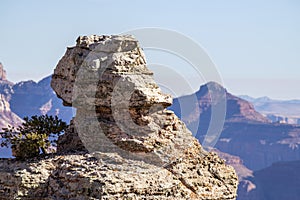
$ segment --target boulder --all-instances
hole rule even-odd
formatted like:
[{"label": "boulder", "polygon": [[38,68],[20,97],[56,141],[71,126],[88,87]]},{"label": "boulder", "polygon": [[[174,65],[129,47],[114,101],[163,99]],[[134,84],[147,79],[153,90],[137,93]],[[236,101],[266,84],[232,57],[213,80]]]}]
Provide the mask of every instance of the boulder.
[{"label": "boulder", "polygon": [[[171,96],[163,93],[153,79],[153,73],[147,68],[144,53],[138,42],[134,37],[129,35],[101,36],[92,35],[79,37],[75,47],[68,48],[65,54],[57,65],[53,75],[51,85],[56,93],[63,101],[64,105],[76,108],[76,114],[71,123],[69,130],[59,140],[58,150],[61,155],[52,156],[38,161],[24,163],[5,161],[0,166],[0,195],[10,200],[13,194],[19,198],[60,199],[198,199],[236,199],[237,181],[236,172],[214,153],[210,153],[204,150],[185,125],[173,112],[165,109],[172,104]],[[10,182],[6,182],[7,177],[11,177]]]}]

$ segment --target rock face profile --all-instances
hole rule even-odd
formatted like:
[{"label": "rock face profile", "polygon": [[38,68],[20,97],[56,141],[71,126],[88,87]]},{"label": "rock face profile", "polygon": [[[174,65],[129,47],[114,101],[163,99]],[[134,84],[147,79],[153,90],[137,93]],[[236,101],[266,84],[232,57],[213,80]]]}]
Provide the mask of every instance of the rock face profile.
[{"label": "rock face profile", "polygon": [[132,36],[92,36],[78,37],[76,47],[68,48],[65,54],[57,65],[53,75],[51,85],[58,97],[62,99],[64,105],[76,108],[76,115],[72,120],[69,129],[63,136],[59,138],[58,155],[32,162],[5,161],[0,163],[0,196],[9,199],[13,197],[30,199],[34,197],[40,199],[179,199],[236,199],[237,181],[236,172],[214,153],[209,153],[205,151],[184,124],[173,112],[165,109],[172,104],[172,99],[169,95],[163,94],[153,79],[153,73],[147,68],[144,54],[137,40]]}]

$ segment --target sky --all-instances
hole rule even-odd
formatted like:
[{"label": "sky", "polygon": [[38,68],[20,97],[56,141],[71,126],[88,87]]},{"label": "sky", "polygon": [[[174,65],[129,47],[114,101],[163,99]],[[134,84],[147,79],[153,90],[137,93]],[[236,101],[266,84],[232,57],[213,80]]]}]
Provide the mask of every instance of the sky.
[{"label": "sky", "polygon": [[[203,48],[216,66],[224,85],[231,93],[239,95],[249,95],[254,97],[267,96],[276,99],[300,99],[300,6],[300,1],[294,0],[271,1],[267,0],[235,1],[231,0],[225,1],[218,0],[204,1],[200,0],[188,1],[180,1],[176,0],[168,1],[157,0],[145,1],[138,0],[124,1],[113,1],[91,0],[80,1],[74,0],[57,0],[47,1],[29,0],[25,1],[9,0],[0,0],[0,59],[6,70],[10,81],[17,82],[31,79],[37,81],[52,73],[57,63],[66,51],[66,47],[75,45],[75,40],[79,35],[104,34],[120,34],[137,28],[153,27],[175,31],[191,39]],[[152,62],[166,67],[165,69],[176,70],[181,78],[189,82],[190,89],[177,91],[173,94],[181,95],[195,91],[205,82],[210,81],[203,77],[195,76],[189,63],[176,56],[161,51],[145,49],[147,60],[152,70],[157,73],[156,78],[167,79],[172,86],[164,85],[172,91],[183,86],[178,79],[166,70],[150,65]]]}]

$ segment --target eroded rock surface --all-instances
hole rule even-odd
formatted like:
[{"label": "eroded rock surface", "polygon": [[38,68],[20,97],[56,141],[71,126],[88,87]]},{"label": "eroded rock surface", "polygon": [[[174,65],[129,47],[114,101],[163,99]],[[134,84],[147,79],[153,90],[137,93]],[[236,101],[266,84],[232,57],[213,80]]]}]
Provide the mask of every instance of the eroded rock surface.
[{"label": "eroded rock surface", "polygon": [[[10,200],[15,199],[37,199],[41,200],[58,199],[99,199],[103,200],[120,199],[142,199],[157,200],[176,199],[180,200],[185,199],[233,199],[235,195],[230,193],[233,186],[236,180],[228,178],[232,175],[232,170],[224,165],[224,163],[214,154],[208,154],[197,160],[193,161],[198,163],[193,165],[188,164],[189,158],[185,159],[178,167],[178,169],[194,172],[182,174],[182,178],[166,169],[140,161],[125,159],[115,153],[99,153],[80,155],[69,155],[55,156],[41,160],[32,160],[29,162],[22,162],[11,160],[0,160],[0,199]],[[189,188],[197,187],[196,192]],[[187,165],[194,169],[192,170],[187,169]]]},{"label": "eroded rock surface", "polygon": [[[73,119],[70,128],[63,137],[59,138],[59,153],[65,153],[78,150],[85,150],[82,155],[64,155],[26,164],[26,168],[12,173],[6,166],[10,165],[18,168],[25,163],[7,161],[2,164],[0,174],[1,187],[0,192],[8,189],[21,197],[32,197],[37,194],[41,194],[40,198],[53,199],[216,199],[235,199],[238,181],[234,170],[216,155],[205,151],[184,124],[173,112],[166,109],[172,103],[172,99],[169,95],[163,94],[153,79],[153,74],[146,66],[145,56],[136,39],[131,36],[100,36],[78,37],[76,46],[69,48],[56,67],[51,84],[54,90],[66,106],[72,106],[76,108],[76,115]],[[12,176],[17,189],[5,184],[3,177]],[[45,175],[41,178],[32,178],[34,173]]]}]

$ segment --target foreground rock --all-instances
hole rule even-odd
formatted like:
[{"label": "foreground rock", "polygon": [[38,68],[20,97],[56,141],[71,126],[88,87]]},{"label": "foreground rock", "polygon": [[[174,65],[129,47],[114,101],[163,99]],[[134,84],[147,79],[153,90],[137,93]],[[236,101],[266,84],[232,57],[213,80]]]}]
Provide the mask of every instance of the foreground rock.
[{"label": "foreground rock", "polygon": [[[3,161],[0,171],[1,190],[10,200],[13,194],[21,198],[36,198],[39,194],[41,199],[207,199],[235,199],[237,187],[237,177],[232,167],[228,166],[215,154],[204,151],[201,146],[191,133],[172,111],[165,110],[173,102],[169,95],[163,94],[153,79],[153,73],[148,70],[143,52],[138,43],[132,36],[85,36],[78,38],[76,47],[68,48],[65,55],[59,62],[55,70],[51,84],[54,90],[63,101],[64,105],[75,107],[77,111],[69,129],[65,135],[59,139],[59,152],[64,155],[28,163]],[[68,155],[71,151],[75,152],[80,150],[86,153],[79,155]]]},{"label": "foreground rock", "polygon": [[[214,155],[209,154],[195,161],[198,165],[188,165],[195,168],[190,172],[190,179],[184,179],[185,174],[180,174],[184,177],[179,177],[168,170],[160,167],[143,162],[125,159],[116,154],[96,153],[93,155],[72,155],[58,156],[42,160],[38,160],[26,163],[4,160],[0,161],[0,199],[14,199],[17,197],[21,199],[155,199],[159,200],[164,199],[232,199],[235,195],[230,193],[229,189],[235,184],[235,180],[230,181],[228,178],[232,175],[232,171],[228,169],[220,159]],[[190,189],[193,185],[197,185],[197,193]],[[191,177],[198,177],[200,173],[202,178],[197,181]],[[183,170],[190,171],[184,165],[182,162],[181,166]],[[187,158],[184,162],[189,162]]]}]

